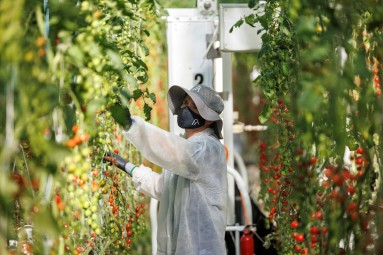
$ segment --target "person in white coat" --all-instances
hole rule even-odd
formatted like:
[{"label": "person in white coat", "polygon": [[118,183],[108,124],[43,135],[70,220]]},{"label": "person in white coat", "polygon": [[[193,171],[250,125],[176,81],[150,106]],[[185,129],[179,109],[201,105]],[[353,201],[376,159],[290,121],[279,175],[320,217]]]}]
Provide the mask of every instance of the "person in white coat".
[{"label": "person in white coat", "polygon": [[128,123],[124,130],[123,134],[148,160],[163,168],[162,173],[158,173],[143,165],[137,166],[115,154],[106,156],[108,161],[114,161],[116,166],[130,174],[137,190],[159,200],[157,243],[157,255],[217,255],[226,254],[225,237],[227,197],[227,178],[226,153],[223,145],[220,141],[222,137],[222,120],[219,115],[223,111],[224,105],[220,96],[208,86],[198,85],[189,90],[175,85],[168,90],[168,99],[169,107],[173,114],[177,116],[177,124],[186,131],[183,136],[179,136],[159,128],[136,116],[130,117],[129,110],[127,114]]}]

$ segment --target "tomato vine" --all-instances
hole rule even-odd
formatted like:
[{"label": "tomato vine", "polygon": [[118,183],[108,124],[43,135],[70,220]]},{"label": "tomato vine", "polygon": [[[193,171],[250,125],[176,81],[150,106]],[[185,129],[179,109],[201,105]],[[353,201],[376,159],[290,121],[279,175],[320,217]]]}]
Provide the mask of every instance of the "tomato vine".
[{"label": "tomato vine", "polygon": [[382,72],[382,23],[378,13],[382,14],[381,1],[355,1],[351,3],[347,1],[265,1],[261,9],[258,1],[250,1],[248,6],[254,10],[254,14],[244,18],[242,22],[253,26],[258,21],[263,28],[255,33],[262,33],[262,49],[257,53],[261,74],[253,83],[262,89],[266,102],[259,121],[270,125],[269,134],[260,144],[259,161],[263,182],[261,196],[268,206],[270,226],[276,230],[268,238],[277,241],[278,250],[283,254],[336,254],[341,251],[350,254],[374,254],[381,249],[380,243],[381,199],[382,151],[380,138],[382,134],[382,103],[380,83]]},{"label": "tomato vine", "polygon": [[150,34],[146,27],[147,19],[156,20],[154,1],[93,0],[85,1],[63,1],[19,0],[15,1],[0,1],[0,55],[0,79],[1,87],[0,96],[1,116],[0,137],[2,144],[0,152],[1,164],[0,221],[8,223],[0,227],[0,253],[17,251],[26,254],[46,252],[76,254],[93,252],[99,254],[135,254],[137,250],[150,249],[150,245],[144,249],[140,241],[147,244],[146,200],[133,189],[131,181],[125,174],[102,160],[106,151],[115,151],[137,164],[142,161],[140,154],[122,138],[122,129],[111,116],[110,110],[120,111],[127,106],[135,113],[150,120],[152,107],[158,98],[150,91],[148,69],[145,59],[150,53],[145,41]]}]

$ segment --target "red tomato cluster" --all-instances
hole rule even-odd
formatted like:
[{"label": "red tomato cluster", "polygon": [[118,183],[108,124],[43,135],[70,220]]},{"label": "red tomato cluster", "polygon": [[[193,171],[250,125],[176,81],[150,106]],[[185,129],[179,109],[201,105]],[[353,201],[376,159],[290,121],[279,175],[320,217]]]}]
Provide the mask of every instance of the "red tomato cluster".
[{"label": "red tomato cluster", "polygon": [[72,131],[75,135],[74,134],[73,138],[72,138],[67,141],[66,145],[68,148],[72,148],[80,144],[89,140],[89,135],[86,133],[78,134],[79,128],[77,125],[75,125],[72,127]]}]

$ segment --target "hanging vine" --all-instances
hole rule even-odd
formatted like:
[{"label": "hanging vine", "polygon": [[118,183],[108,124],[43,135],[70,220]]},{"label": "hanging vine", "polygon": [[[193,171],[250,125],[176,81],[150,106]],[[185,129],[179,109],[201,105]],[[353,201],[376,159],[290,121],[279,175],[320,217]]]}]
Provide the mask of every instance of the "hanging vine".
[{"label": "hanging vine", "polygon": [[381,202],[382,151],[380,138],[382,134],[382,103],[380,83],[382,72],[382,3],[378,1],[267,1],[261,5],[258,1],[250,1],[248,6],[254,10],[254,14],[244,18],[242,22],[252,25],[259,22],[263,28],[257,34],[262,33],[262,49],[257,53],[261,74],[253,83],[262,89],[267,102],[259,119],[270,126],[269,136],[260,143],[259,162],[262,173],[262,197],[268,205],[269,223],[276,231],[268,238],[275,240],[280,254],[337,254],[342,251],[348,254],[375,254],[382,249],[380,242]]},{"label": "hanging vine", "polygon": [[111,116],[127,105],[133,112],[149,120],[156,95],[150,91],[148,69],[145,59],[149,52],[144,39],[150,35],[145,26],[146,19],[156,19],[154,1],[126,1],[120,0],[66,1],[18,0],[14,1],[0,1],[0,66],[0,99],[1,116],[0,137],[2,144],[0,153],[1,163],[0,221],[8,223],[0,225],[0,254],[15,250],[23,254],[58,253],[68,252],[72,254],[88,253],[107,254],[117,252],[121,254],[135,254],[149,250],[147,233],[145,199],[133,190],[130,179],[114,167],[103,162],[102,158],[106,151],[113,151],[137,163],[142,161],[139,154],[121,137],[121,128]]}]

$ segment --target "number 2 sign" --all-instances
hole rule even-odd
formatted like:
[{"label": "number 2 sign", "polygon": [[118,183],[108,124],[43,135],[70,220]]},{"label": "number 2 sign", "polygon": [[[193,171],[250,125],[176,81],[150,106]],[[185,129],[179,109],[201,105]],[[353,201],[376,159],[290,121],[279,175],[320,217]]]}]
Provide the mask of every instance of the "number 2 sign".
[{"label": "number 2 sign", "polygon": [[194,85],[202,85],[204,81],[204,77],[203,74],[199,73],[196,73],[194,76]]}]

